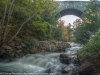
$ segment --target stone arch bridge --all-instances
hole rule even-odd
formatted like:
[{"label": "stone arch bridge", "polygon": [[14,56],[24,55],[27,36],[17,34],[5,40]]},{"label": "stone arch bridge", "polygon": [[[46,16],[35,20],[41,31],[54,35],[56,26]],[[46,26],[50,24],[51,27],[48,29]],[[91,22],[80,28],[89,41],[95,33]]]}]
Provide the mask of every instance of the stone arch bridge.
[{"label": "stone arch bridge", "polygon": [[[57,1],[59,5],[58,9],[57,7],[58,12],[60,12],[61,16],[68,15],[74,15],[80,17],[81,17],[82,13],[86,7],[88,5],[89,1]],[[99,5],[99,9],[98,9],[100,12],[100,1],[96,3]]]}]

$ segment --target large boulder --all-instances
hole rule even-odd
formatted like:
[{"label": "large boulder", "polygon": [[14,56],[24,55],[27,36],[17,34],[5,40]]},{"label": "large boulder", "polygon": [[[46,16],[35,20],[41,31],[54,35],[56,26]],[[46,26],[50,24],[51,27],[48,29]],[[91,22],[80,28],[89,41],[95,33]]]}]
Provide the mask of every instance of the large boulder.
[{"label": "large boulder", "polygon": [[94,72],[93,67],[93,66],[90,62],[86,61],[84,63],[83,62],[79,68],[79,70],[78,75],[93,75]]},{"label": "large boulder", "polygon": [[61,72],[63,74],[70,73],[71,71],[72,70],[66,67],[62,69]]},{"label": "large boulder", "polygon": [[71,58],[69,58],[67,54],[60,54],[59,60],[60,58],[61,63],[66,64],[70,64]]}]

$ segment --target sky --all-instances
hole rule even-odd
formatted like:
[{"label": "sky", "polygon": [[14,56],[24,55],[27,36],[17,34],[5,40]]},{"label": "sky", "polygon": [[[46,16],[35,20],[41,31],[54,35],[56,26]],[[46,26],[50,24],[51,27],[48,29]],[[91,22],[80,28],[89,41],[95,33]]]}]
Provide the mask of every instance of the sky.
[{"label": "sky", "polygon": [[72,15],[67,15],[60,18],[60,19],[64,21],[64,25],[68,25],[70,23],[72,26],[73,24],[73,22],[77,19],[81,19],[79,17]]}]

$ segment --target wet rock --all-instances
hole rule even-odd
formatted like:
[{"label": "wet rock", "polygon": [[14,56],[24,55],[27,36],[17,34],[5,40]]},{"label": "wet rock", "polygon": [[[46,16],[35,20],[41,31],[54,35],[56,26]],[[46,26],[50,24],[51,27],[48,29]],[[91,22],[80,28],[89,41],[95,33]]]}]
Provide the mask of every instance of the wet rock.
[{"label": "wet rock", "polygon": [[57,47],[57,51],[62,52],[64,52],[66,48],[69,48],[70,46],[71,45],[66,42],[59,41],[61,42],[57,42],[56,47]]},{"label": "wet rock", "polygon": [[39,41],[36,43],[35,41],[34,46],[36,48],[41,49],[41,51],[48,52],[61,52],[65,51],[65,49],[70,47],[70,45],[66,42],[59,41],[61,42],[55,41]]},{"label": "wet rock", "polygon": [[39,52],[40,51],[34,48],[30,51],[30,54],[35,54]]},{"label": "wet rock", "polygon": [[79,67],[79,70],[78,75],[92,75],[94,73],[93,66],[90,62],[86,61]]},{"label": "wet rock", "polygon": [[60,54],[60,58],[68,58],[68,55],[66,54]]},{"label": "wet rock", "polygon": [[26,48],[26,47],[25,43],[21,43],[22,48]]},{"label": "wet rock", "polygon": [[16,53],[18,53],[18,54],[22,52],[22,50],[17,50]]},{"label": "wet rock", "polygon": [[60,54],[60,59],[61,63],[66,64],[70,64],[71,58],[67,57],[69,56],[65,54]]},{"label": "wet rock", "polygon": [[71,71],[69,70],[65,68],[66,69],[61,70],[61,73],[64,74],[69,73]]},{"label": "wet rock", "polygon": [[1,58],[7,58],[8,59],[13,57],[14,56],[13,49],[13,48],[7,45],[5,45],[1,48],[0,57]]},{"label": "wet rock", "polygon": [[47,69],[44,73],[51,73],[51,69],[49,69],[51,68]]},{"label": "wet rock", "polygon": [[22,46],[16,46],[16,48],[17,50],[22,49]]},{"label": "wet rock", "polygon": [[70,62],[76,65],[80,65],[80,60],[78,58],[74,57],[72,58],[71,59],[72,62]]},{"label": "wet rock", "polygon": [[5,45],[1,48],[7,50],[12,50],[12,47],[8,46],[9,45]]}]

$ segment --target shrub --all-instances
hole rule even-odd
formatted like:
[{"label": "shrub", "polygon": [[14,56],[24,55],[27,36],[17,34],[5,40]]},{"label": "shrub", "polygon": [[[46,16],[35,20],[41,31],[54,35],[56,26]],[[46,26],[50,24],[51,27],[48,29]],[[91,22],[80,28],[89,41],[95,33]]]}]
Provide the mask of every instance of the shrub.
[{"label": "shrub", "polygon": [[80,59],[84,59],[88,57],[94,57],[100,55],[100,28],[99,31],[93,36],[91,38],[88,43],[83,46],[83,47],[77,54]]}]

